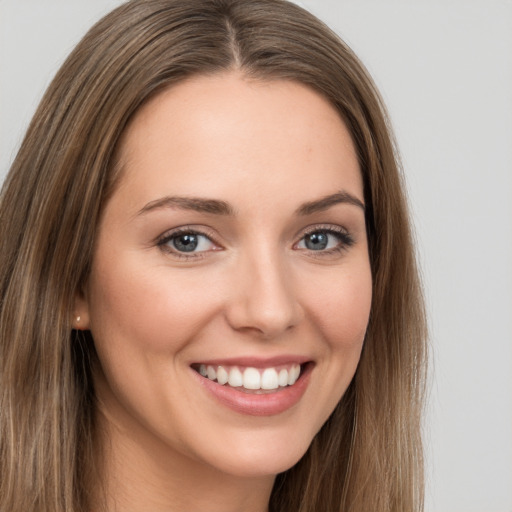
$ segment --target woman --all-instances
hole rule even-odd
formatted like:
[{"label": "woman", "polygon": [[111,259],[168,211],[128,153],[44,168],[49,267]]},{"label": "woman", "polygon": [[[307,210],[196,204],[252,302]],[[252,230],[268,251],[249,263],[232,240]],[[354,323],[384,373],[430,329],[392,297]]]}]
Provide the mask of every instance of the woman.
[{"label": "woman", "polygon": [[136,0],[119,7],[93,27],[63,65],[43,99],[5,183],[1,198],[1,450],[0,511],[166,510],[255,511],[406,511],[422,509],[422,458],[420,420],[425,354],[424,318],[404,195],[393,144],[383,107],[368,75],[351,51],[320,22],[296,5],[279,0]]}]

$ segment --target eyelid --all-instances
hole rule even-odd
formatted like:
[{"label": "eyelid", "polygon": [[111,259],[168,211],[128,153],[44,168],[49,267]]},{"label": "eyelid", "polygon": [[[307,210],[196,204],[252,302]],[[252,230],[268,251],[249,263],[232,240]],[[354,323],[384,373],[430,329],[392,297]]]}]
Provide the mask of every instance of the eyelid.
[{"label": "eyelid", "polygon": [[298,244],[308,235],[318,232],[324,232],[338,235],[340,238],[340,244],[334,248],[321,251],[314,251],[306,249],[302,249],[311,253],[316,253],[315,256],[320,256],[342,251],[348,249],[355,243],[355,239],[349,230],[342,226],[334,224],[317,224],[306,227],[300,232],[300,237],[294,245],[294,248],[297,248]]},{"label": "eyelid", "polygon": [[[205,226],[187,225],[183,225],[167,230],[156,238],[154,244],[160,248],[163,252],[179,259],[192,260],[206,257],[210,253],[225,249],[217,240],[217,235],[212,229]],[[340,236],[340,242],[336,247],[324,250],[315,251],[301,248],[299,249],[312,253],[316,253],[315,256],[327,255],[340,252],[346,250],[356,242],[349,230],[342,226],[335,224],[315,224],[303,228],[297,235],[298,239],[293,245],[293,249],[298,249],[298,244],[307,236],[316,232],[322,232],[334,234]],[[182,234],[193,234],[206,237],[217,248],[210,250],[186,253],[178,251],[166,245],[171,239]]]},{"label": "eyelid", "polygon": [[[167,230],[156,238],[154,244],[167,254],[180,259],[196,259],[205,257],[208,253],[223,249],[222,245],[217,242],[215,233],[210,229],[204,226],[184,225]],[[204,251],[187,253],[178,251],[169,246],[165,245],[173,238],[185,234],[192,234],[205,237],[214,245],[216,246],[216,249]]]},{"label": "eyelid", "polygon": [[319,224],[313,224],[301,229],[296,236],[300,240],[306,236],[313,233],[320,231],[337,233],[343,235],[351,236],[350,231],[344,227],[340,225],[334,224],[328,224],[323,223]]}]

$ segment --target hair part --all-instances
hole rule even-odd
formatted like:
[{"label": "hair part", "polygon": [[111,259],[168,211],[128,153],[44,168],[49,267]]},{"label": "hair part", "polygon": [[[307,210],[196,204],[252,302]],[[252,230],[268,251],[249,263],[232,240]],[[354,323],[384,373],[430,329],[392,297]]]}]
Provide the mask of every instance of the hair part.
[{"label": "hair part", "polygon": [[363,178],[373,289],[371,316],[359,366],[348,390],[301,460],[291,469],[278,475],[271,498],[270,511],[410,512],[423,509],[423,473],[421,419],[425,377],[426,343],[425,317],[399,160],[385,108],[367,72],[352,51],[320,21],[296,5],[279,0],[131,0],[100,20],[76,47],[57,74],[41,102],[2,189],[0,203],[0,510],[19,512],[89,512],[95,469],[94,444],[94,390],[90,371],[96,357],[91,336],[72,331],[73,301],[87,280],[93,254],[96,232],[105,205],[122,174],[115,155],[122,135],[138,108],[160,91],[193,76],[238,70],[246,77],[261,80],[291,80],[307,85],[329,100],[344,121],[354,141]]}]

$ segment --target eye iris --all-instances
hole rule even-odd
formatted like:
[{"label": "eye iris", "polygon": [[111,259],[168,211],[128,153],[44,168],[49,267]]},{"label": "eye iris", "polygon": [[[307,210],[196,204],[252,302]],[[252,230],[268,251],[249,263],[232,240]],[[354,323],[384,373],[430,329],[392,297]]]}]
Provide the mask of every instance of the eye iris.
[{"label": "eye iris", "polygon": [[183,234],[173,239],[173,244],[175,248],[179,251],[184,252],[192,252],[197,248],[198,244],[198,236],[194,234]]},{"label": "eye iris", "polygon": [[308,249],[313,250],[321,250],[326,248],[328,244],[328,235],[325,233],[319,232],[318,232],[307,235],[305,238],[305,244]]}]

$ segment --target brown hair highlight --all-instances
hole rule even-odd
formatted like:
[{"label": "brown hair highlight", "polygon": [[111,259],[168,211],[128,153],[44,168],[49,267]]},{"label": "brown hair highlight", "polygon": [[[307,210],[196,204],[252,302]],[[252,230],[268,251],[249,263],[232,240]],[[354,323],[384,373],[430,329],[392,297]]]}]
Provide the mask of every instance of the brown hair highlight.
[{"label": "brown hair highlight", "polygon": [[425,317],[399,161],[386,111],[372,80],[351,50],[329,28],[298,6],[280,0],[133,0],[113,11],[92,28],[67,59],[42,99],[0,195],[0,468],[0,510],[16,512],[90,512],[90,492],[94,484],[94,392],[90,371],[95,352],[89,335],[72,331],[73,299],[87,279],[93,252],[96,230],[106,201],[122,175],[116,161],[116,148],[124,130],[137,110],[159,91],[194,75],[237,69],[246,76],[260,80],[286,79],[306,84],[328,99],[341,115],[353,138],[363,175],[373,288],[372,312],[360,363],[351,385],[301,461],[277,478],[270,502],[271,511],[407,512],[423,510],[423,474],[421,418],[425,376],[426,340]]}]

